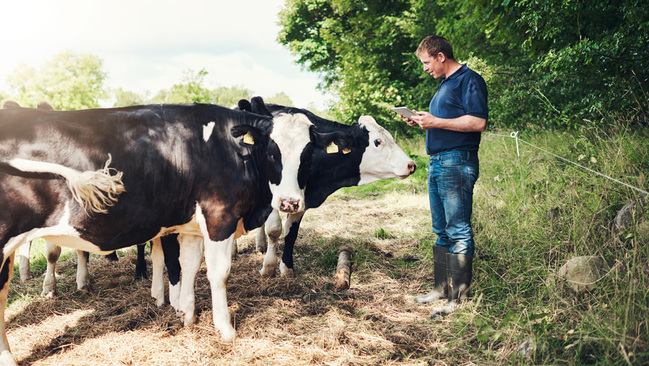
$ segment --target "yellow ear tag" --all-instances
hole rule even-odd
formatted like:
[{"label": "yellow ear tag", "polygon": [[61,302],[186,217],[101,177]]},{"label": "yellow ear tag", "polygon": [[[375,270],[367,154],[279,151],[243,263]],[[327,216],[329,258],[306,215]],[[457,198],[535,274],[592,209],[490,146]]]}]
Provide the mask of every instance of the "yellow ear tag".
[{"label": "yellow ear tag", "polygon": [[345,148],[342,150],[343,154],[347,154],[351,152],[351,150],[347,148]]},{"label": "yellow ear tag", "polygon": [[246,144],[250,145],[254,145],[254,139],[249,130],[243,137],[243,142]]},{"label": "yellow ear tag", "polygon": [[337,145],[332,141],[331,142],[327,147],[326,150],[327,154],[333,154],[338,153],[339,149]]}]

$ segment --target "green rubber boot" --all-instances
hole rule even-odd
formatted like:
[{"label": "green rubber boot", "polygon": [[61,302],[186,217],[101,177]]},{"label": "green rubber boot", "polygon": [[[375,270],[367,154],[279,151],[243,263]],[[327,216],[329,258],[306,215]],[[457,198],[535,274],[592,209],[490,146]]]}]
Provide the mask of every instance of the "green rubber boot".
[{"label": "green rubber boot", "polygon": [[414,299],[417,303],[425,304],[448,296],[447,275],[447,256],[449,253],[449,249],[444,247],[435,246],[433,247],[434,267],[434,288],[428,294],[416,296]]},{"label": "green rubber boot", "polygon": [[460,254],[447,254],[447,261],[448,301],[446,305],[432,314],[431,318],[438,318],[452,313],[459,302],[460,301],[468,296],[472,277],[472,263],[473,257]]}]

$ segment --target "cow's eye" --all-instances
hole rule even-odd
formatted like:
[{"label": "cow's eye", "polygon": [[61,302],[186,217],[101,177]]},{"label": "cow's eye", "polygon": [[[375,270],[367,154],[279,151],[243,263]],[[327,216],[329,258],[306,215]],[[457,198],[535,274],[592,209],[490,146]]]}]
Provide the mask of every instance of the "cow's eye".
[{"label": "cow's eye", "polygon": [[267,158],[269,161],[273,161],[275,160],[273,154],[271,152],[267,152]]},{"label": "cow's eye", "polygon": [[377,139],[373,141],[375,142],[374,143],[377,148],[380,145],[382,145],[382,141],[381,139]]}]

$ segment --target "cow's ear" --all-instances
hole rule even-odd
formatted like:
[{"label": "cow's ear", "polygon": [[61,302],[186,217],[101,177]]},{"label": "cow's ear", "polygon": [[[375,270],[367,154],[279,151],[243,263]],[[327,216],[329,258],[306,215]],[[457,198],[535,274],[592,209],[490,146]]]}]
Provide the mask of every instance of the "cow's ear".
[{"label": "cow's ear", "polygon": [[266,106],[261,96],[256,96],[251,99],[251,111],[254,113],[267,116],[272,116],[272,115]]},{"label": "cow's ear", "polygon": [[8,100],[4,102],[3,107],[5,109],[16,109],[21,108],[19,104],[16,102],[9,100]]},{"label": "cow's ear", "polygon": [[37,107],[38,109],[47,110],[53,111],[54,109],[52,105],[47,102],[43,101],[44,102],[39,103]]},{"label": "cow's ear", "polygon": [[311,136],[315,146],[318,148],[325,149],[327,154],[335,154],[340,153],[347,154],[351,152],[351,145],[348,137],[346,134],[337,131],[328,133],[321,133],[316,131],[312,131]]},{"label": "cow's ear", "polygon": [[239,99],[238,106],[239,110],[246,111],[252,111],[252,108],[250,102],[246,99],[241,99],[240,101]]},{"label": "cow's ear", "polygon": [[233,137],[237,138],[242,137],[240,144],[247,146],[253,146],[259,144],[266,138],[266,134],[260,129],[256,127],[249,125],[242,124],[231,127],[231,133]]},{"label": "cow's ear", "polygon": [[370,126],[380,127],[376,121],[372,116],[367,115],[363,115],[359,117],[359,119],[358,123],[362,126],[366,128],[368,128]]}]

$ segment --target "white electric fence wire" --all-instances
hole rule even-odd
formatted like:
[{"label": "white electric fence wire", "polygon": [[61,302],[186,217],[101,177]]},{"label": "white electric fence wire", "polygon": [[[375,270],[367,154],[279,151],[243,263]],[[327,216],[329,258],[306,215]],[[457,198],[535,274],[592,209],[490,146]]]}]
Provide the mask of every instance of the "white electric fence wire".
[{"label": "white electric fence wire", "polygon": [[[520,159],[520,154],[518,141],[519,141],[564,161],[574,165],[595,174],[613,181],[617,183],[639,192],[649,196],[649,192],[636,187],[630,185],[619,180],[606,175],[584,166],[564,158],[549,151],[528,142],[518,138],[518,130],[517,132],[513,132],[509,135],[502,135],[491,133],[487,133],[485,134],[496,136],[508,138],[513,138],[516,140],[516,144],[517,152],[519,160],[519,165],[521,173],[521,184],[523,185],[522,166]],[[523,186],[523,194],[525,200],[524,190]]]},{"label": "white electric fence wire", "polygon": [[522,170],[522,165],[520,151],[519,146],[518,131],[510,133],[510,137],[514,138],[516,142],[516,148],[518,159],[519,165],[519,169],[521,180],[521,185],[523,200],[523,208],[527,208],[526,201],[525,188],[523,171]]}]

